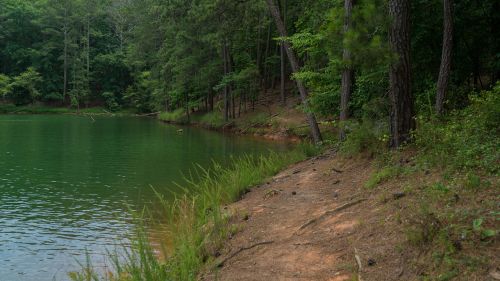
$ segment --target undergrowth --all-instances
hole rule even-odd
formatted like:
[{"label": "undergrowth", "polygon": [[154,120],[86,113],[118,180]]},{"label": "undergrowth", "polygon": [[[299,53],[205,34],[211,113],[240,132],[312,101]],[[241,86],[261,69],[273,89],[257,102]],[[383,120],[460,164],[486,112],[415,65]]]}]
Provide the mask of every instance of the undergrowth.
[{"label": "undergrowth", "polygon": [[163,112],[159,114],[158,114],[157,118],[162,121],[167,122],[169,122],[181,124],[185,124],[189,123],[189,121],[185,113],[184,109],[181,108],[176,110],[167,112]]},{"label": "undergrowth", "polygon": [[[387,129],[368,122],[346,123],[347,139],[341,145],[341,152],[348,157],[366,153],[374,159],[374,172],[365,184],[367,188],[374,189],[389,181],[400,189],[405,186],[413,186],[412,178],[419,178],[429,183],[403,192],[411,201],[408,206],[400,210],[398,216],[403,216],[403,227],[409,247],[419,252],[418,257],[413,261],[423,280],[452,280],[460,276],[484,276],[491,265],[491,257],[486,256],[494,246],[499,234],[498,223],[499,218],[498,207],[498,176],[500,164],[500,84],[491,90],[478,93],[472,93],[469,98],[469,105],[461,110],[455,110],[444,116],[418,116],[417,121],[417,128],[413,133],[413,142],[395,150],[389,150],[386,137]],[[439,177],[428,178],[431,173]]]}]

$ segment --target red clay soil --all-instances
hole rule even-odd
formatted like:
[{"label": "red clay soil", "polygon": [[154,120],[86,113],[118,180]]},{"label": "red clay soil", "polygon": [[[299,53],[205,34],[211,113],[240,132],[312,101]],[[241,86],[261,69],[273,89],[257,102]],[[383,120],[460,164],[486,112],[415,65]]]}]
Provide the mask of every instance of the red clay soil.
[{"label": "red clay soil", "polygon": [[[414,259],[418,254],[404,246],[407,241],[401,219],[397,213],[409,205],[401,202],[411,202],[410,196],[399,196],[402,187],[396,184],[385,191],[370,192],[364,186],[372,171],[371,161],[365,159],[347,160],[336,156],[333,151],[321,156],[299,163],[280,173],[266,183],[253,189],[239,201],[227,207],[233,215],[231,223],[239,230],[228,241],[215,262],[215,266],[207,270],[200,276],[200,280],[239,280],[243,281],[288,280],[327,280],[331,281],[350,280],[421,280],[426,273],[418,269],[410,259]],[[452,280],[495,280],[486,271],[465,279],[457,278]],[[493,250],[493,264],[498,256]]]}]

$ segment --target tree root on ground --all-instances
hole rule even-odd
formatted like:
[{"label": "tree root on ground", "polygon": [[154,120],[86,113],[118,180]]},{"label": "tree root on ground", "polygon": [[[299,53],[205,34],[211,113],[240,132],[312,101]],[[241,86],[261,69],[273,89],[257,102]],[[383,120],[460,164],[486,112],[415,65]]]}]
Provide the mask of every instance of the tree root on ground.
[{"label": "tree root on ground", "polygon": [[251,249],[257,246],[269,244],[274,243],[274,241],[261,241],[263,242],[259,242],[246,247],[242,247],[238,250],[233,253],[221,261],[216,264],[217,267],[221,267],[230,259],[234,257],[243,251]]},{"label": "tree root on ground", "polygon": [[295,232],[295,234],[309,226],[323,219],[328,216],[330,216],[337,213],[338,212],[343,210],[360,203],[367,200],[366,198],[362,198],[351,202],[349,202],[332,210],[328,210],[318,217],[310,220],[298,228]]}]

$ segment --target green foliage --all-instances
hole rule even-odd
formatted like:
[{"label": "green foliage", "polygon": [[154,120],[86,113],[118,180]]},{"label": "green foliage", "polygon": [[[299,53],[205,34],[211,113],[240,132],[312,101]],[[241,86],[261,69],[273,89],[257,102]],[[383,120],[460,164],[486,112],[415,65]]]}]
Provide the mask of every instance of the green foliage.
[{"label": "green foliage", "polygon": [[186,115],[184,110],[182,108],[169,112],[163,112],[159,114],[157,118],[162,121],[180,124],[185,124],[189,122]]},{"label": "green foliage", "polygon": [[105,103],[106,108],[112,111],[116,111],[120,109],[120,105],[118,102],[116,95],[112,92],[104,92],[102,95],[103,98]]},{"label": "green foliage", "polygon": [[200,123],[206,126],[213,128],[218,128],[222,127],[226,123],[223,119],[222,115],[220,113],[216,112],[211,112],[204,114],[200,119]]},{"label": "green foliage", "polygon": [[476,218],[478,219],[474,219],[472,223],[472,228],[475,232],[480,234],[481,238],[482,239],[486,239],[491,238],[497,235],[497,231],[493,229],[488,229],[483,227],[484,219],[482,218]]},{"label": "green foliage", "polygon": [[343,127],[347,134],[347,138],[341,147],[341,152],[347,155],[352,155],[360,153],[367,153],[374,156],[381,154],[387,150],[387,143],[388,137],[387,126],[385,122],[374,122],[368,119],[362,122],[348,121],[339,125]]},{"label": "green foliage", "polygon": [[4,84],[1,91],[3,92],[5,97],[10,100],[17,105],[23,105],[36,102],[35,101],[40,95],[38,88],[42,80],[40,75],[33,67],[29,67],[26,71],[17,76],[12,78],[10,84],[5,83],[10,79],[6,79],[6,75],[2,78],[3,82],[0,83]]},{"label": "green foliage", "polygon": [[1,97],[5,97],[10,91],[10,81],[11,81],[10,77],[7,76],[3,74],[0,74],[0,95]]},{"label": "green foliage", "polygon": [[368,180],[366,181],[364,186],[367,188],[373,188],[382,183],[400,174],[401,174],[403,169],[399,166],[387,166],[376,172],[372,174]]},{"label": "green foliage", "polygon": [[150,112],[153,107],[151,97],[151,93],[157,89],[158,85],[158,80],[154,79],[150,71],[140,72],[136,78],[136,83],[133,85],[128,87],[125,93],[124,98],[128,103],[131,107],[135,108],[139,112]]},{"label": "green foliage", "polygon": [[444,120],[440,120],[433,118],[418,117],[418,128],[414,134],[416,146],[422,149],[421,164],[425,166],[438,166],[443,168],[456,169],[483,169],[490,173],[497,173],[500,156],[498,149],[500,145],[498,124],[500,124],[500,87],[498,84],[493,90],[482,92],[476,95],[471,95],[470,100],[470,106],[463,110],[453,112]]}]

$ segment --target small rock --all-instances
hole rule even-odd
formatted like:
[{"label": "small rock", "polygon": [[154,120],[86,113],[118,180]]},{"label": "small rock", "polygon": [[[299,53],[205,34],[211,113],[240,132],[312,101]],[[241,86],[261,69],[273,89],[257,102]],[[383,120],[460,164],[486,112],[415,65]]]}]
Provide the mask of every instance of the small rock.
[{"label": "small rock", "polygon": [[316,171],[318,171],[314,168],[311,170]]},{"label": "small rock", "polygon": [[339,184],[340,182],[340,180],[335,180],[333,183],[333,185]]},{"label": "small rock", "polygon": [[301,172],[301,170],[296,170],[292,172],[292,174],[296,174]]},{"label": "small rock", "polygon": [[296,195],[297,194],[295,190],[294,192],[293,190],[292,195]]},{"label": "small rock", "polygon": [[250,215],[246,214],[243,216],[243,220],[245,221],[249,220],[249,216]]},{"label": "small rock", "polygon": [[400,199],[401,198],[407,195],[403,192],[396,192],[392,194],[394,195],[393,196],[394,200]]},{"label": "small rock", "polygon": [[376,261],[374,259],[370,258],[369,258],[367,262],[368,266],[372,266],[376,264]]},{"label": "small rock", "polygon": [[338,196],[339,196],[337,192],[334,192],[333,195],[334,198],[338,198]]},{"label": "small rock", "polygon": [[458,240],[454,240],[452,243],[454,248],[459,251],[461,251],[463,247],[462,246],[461,242]]}]

